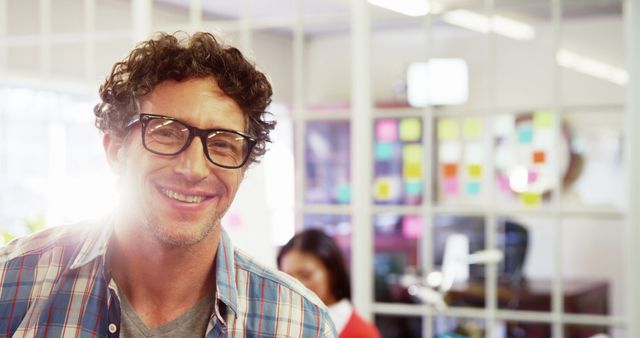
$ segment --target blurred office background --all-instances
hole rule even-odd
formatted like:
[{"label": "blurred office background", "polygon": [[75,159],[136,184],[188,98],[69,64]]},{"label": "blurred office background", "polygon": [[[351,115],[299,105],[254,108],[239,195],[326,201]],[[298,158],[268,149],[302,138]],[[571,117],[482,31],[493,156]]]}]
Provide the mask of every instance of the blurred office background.
[{"label": "blurred office background", "polygon": [[115,178],[106,164],[92,113],[98,87],[116,61],[121,60],[136,43],[157,31],[212,31],[247,54],[270,77],[275,91],[271,111],[279,122],[270,150],[261,164],[251,170],[223,224],[238,246],[274,267],[276,250],[300,229],[321,227],[339,242],[351,266],[356,308],[376,323],[384,337],[639,337],[640,333],[637,287],[639,281],[637,196],[639,140],[634,134],[640,100],[634,75],[640,65],[639,8],[633,0],[269,0],[0,0],[0,228],[5,240],[42,228],[105,214],[116,204]]}]

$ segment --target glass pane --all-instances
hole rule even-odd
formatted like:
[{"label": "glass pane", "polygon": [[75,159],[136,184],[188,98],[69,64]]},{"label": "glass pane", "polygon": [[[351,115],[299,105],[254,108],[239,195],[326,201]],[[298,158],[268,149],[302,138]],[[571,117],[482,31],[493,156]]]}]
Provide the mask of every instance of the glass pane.
[{"label": "glass pane", "polygon": [[562,257],[565,300],[564,311],[572,313],[608,315],[622,315],[624,311],[626,295],[624,287],[625,273],[625,266],[624,261],[625,253],[623,244],[626,240],[624,236],[624,219],[610,220],[602,218],[585,218],[564,219],[562,223],[563,237],[563,245]]},{"label": "glass pane", "polygon": [[485,337],[486,325],[485,321],[480,319],[459,318],[443,316],[438,316],[433,320],[434,326],[435,338],[446,338],[479,337]]},{"label": "glass pane", "polygon": [[[58,0],[53,2],[51,8],[51,28],[53,33],[67,33],[74,32],[76,33],[84,31],[84,15],[69,15],[69,13],[83,12],[84,8],[83,4],[73,0]],[[29,16],[30,20],[29,21],[32,26],[31,20],[37,18],[33,14]],[[32,2],[30,1],[20,1],[23,2]]]},{"label": "glass pane", "polygon": [[487,109],[490,105],[488,88],[490,88],[489,80],[491,78],[488,56],[489,46],[487,36],[476,29],[470,29],[466,23],[470,20],[486,20],[484,13],[484,2],[480,0],[447,2],[442,11],[434,16],[429,57],[433,59],[456,59],[464,61],[467,67],[468,83],[468,98],[464,104],[439,106],[436,110],[443,113],[449,110],[465,111],[469,112]]},{"label": "glass pane", "polygon": [[626,337],[624,330],[617,328],[612,328],[604,326],[573,325],[564,325],[564,337],[569,338],[590,338],[594,337],[599,338],[622,338]]},{"label": "glass pane", "polygon": [[303,93],[308,115],[319,116],[332,112],[345,112],[350,109],[351,89],[351,42],[349,17],[347,16],[344,21],[340,20],[329,23],[310,23],[304,27],[304,35],[305,68]]},{"label": "glass pane", "polygon": [[484,264],[469,264],[465,262],[471,254],[485,249],[485,217],[453,216],[443,215],[434,217],[433,234],[433,262],[434,270],[429,277],[440,274],[439,283],[432,286],[445,293],[445,301],[450,306],[485,307],[485,298],[484,293],[485,287],[484,275]]},{"label": "glass pane", "polygon": [[623,210],[625,201],[625,176],[623,172],[624,162],[624,134],[624,115],[623,111],[597,109],[595,110],[580,110],[573,112],[568,112],[564,115],[571,138],[572,160],[565,184],[565,189],[562,203],[564,208],[581,208],[591,210]]},{"label": "glass pane", "polygon": [[29,74],[37,74],[41,71],[40,60],[41,48],[38,46],[21,46],[19,47],[11,47],[7,48],[7,68],[12,71]]},{"label": "glass pane", "polygon": [[438,142],[435,151],[434,163],[437,163],[435,172],[437,191],[434,199],[440,204],[475,204],[484,203],[487,194],[485,174],[486,170],[485,145],[483,138],[485,131],[485,123],[483,118],[477,117],[466,117],[464,118],[441,118],[436,121],[436,133]]},{"label": "glass pane", "polygon": [[401,118],[403,119],[389,118],[375,120],[374,133],[374,188],[373,186],[375,204],[401,204],[418,205],[422,202],[423,180],[423,160],[424,152],[422,144],[422,123],[420,118]]},{"label": "glass pane", "polygon": [[562,34],[560,50],[556,56],[556,60],[561,69],[561,92],[562,104],[566,106],[581,106],[608,105],[623,106],[625,99],[626,85],[628,81],[628,73],[625,66],[624,28],[623,19],[622,0],[599,1],[591,0],[568,0],[562,2],[562,9],[563,17],[561,30]]},{"label": "glass pane", "polygon": [[537,217],[525,217],[521,216],[516,218],[506,217],[499,220],[497,230],[496,245],[505,255],[499,266],[498,274],[499,282],[497,296],[498,307],[502,309],[536,311],[551,311],[551,304],[554,252],[554,231],[552,219]]},{"label": "glass pane", "polygon": [[251,0],[249,4],[251,12],[251,19],[292,19],[295,14],[295,0],[281,0],[273,1]]},{"label": "glass pane", "polygon": [[381,337],[388,338],[422,338],[422,318],[418,317],[383,315],[376,315],[374,319],[375,324],[380,331]]},{"label": "glass pane", "polygon": [[530,109],[529,107],[551,106],[553,99],[554,42],[554,34],[551,17],[551,0],[530,1],[516,0],[495,0],[494,18],[496,26],[494,28],[495,35],[496,89],[496,103],[498,107],[512,109]]},{"label": "glass pane", "polygon": [[71,81],[79,81],[84,80],[85,72],[84,44],[80,43],[76,43],[72,44],[58,44],[51,47],[52,56],[51,71],[57,79]]},{"label": "glass pane", "polygon": [[350,122],[345,120],[334,120],[332,121],[316,121],[308,122],[306,126],[305,145],[306,162],[305,166],[306,180],[305,199],[306,203],[331,204],[350,204],[351,197],[350,174]]},{"label": "glass pane", "polygon": [[[497,333],[496,337],[503,338],[552,338],[552,326],[548,323],[527,322],[509,321],[498,322],[497,329]],[[569,338],[572,336],[565,336],[565,338]]]},{"label": "glass pane", "polygon": [[[6,1],[7,11],[7,21],[6,26],[8,35],[36,35],[40,33],[41,29],[41,21],[39,15],[34,15],[34,13],[39,13],[40,0],[11,0]],[[30,18],[27,20],[24,18]]]},{"label": "glass pane", "polygon": [[421,285],[422,256],[420,252],[420,242],[423,226],[422,217],[413,215],[389,214],[379,214],[374,217],[375,241],[374,267],[375,279],[375,302],[391,302],[416,303],[420,301],[409,294],[408,289],[414,285]]},{"label": "glass pane", "polygon": [[[96,31],[112,31],[125,32],[124,38],[130,38],[130,33],[126,32],[132,29],[132,5],[131,0],[124,0],[122,1],[96,1],[96,14]],[[127,50],[129,50],[131,46],[130,40],[129,43]],[[124,55],[120,55],[121,58]]]},{"label": "glass pane", "polygon": [[[280,29],[263,29],[252,31],[252,55],[258,67],[268,78],[273,88],[273,95],[272,99],[274,103],[288,107],[293,107],[293,83],[294,73],[293,48],[293,37],[291,32]],[[268,2],[260,1],[261,3],[268,4]]]},{"label": "glass pane", "polygon": [[162,31],[173,32],[179,29],[186,29],[189,25],[190,7],[188,2],[180,2],[168,0],[152,0],[152,31]]},{"label": "glass pane", "polygon": [[333,238],[341,249],[347,265],[351,267],[351,237],[352,233],[351,218],[349,215],[310,214],[305,214],[303,222],[303,230],[310,229],[322,229],[325,233]]}]

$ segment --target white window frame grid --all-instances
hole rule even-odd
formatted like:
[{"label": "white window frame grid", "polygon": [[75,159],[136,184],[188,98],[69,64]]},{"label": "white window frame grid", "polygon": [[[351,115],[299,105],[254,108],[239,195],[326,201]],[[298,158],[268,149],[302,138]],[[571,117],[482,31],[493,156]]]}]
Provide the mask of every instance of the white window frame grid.
[{"label": "white window frame grid", "polygon": [[[492,337],[499,321],[519,321],[551,324],[554,338],[563,338],[565,324],[609,326],[623,328],[625,337],[640,337],[640,264],[640,153],[640,136],[637,132],[640,122],[640,85],[640,36],[634,33],[640,32],[640,3],[633,0],[623,0],[626,56],[630,79],[626,91],[625,122],[628,211],[623,213],[562,209],[561,204],[562,184],[557,179],[550,207],[537,210],[522,208],[500,209],[495,204],[488,207],[443,207],[434,205],[430,187],[432,148],[428,145],[423,160],[424,176],[423,203],[419,206],[375,206],[371,197],[371,188],[373,165],[371,147],[361,147],[352,153],[351,172],[353,195],[351,205],[309,205],[304,202],[305,164],[304,137],[307,120],[350,119],[352,131],[350,144],[373,143],[372,124],[375,118],[389,116],[389,111],[374,109],[370,87],[371,41],[371,19],[367,0],[350,0],[350,14],[309,19],[303,16],[303,0],[294,0],[294,18],[258,19],[250,17],[251,0],[242,0],[242,17],[238,20],[212,21],[203,19],[203,0],[190,0],[188,29],[182,26],[160,26],[160,30],[207,30],[240,32],[240,47],[246,51],[251,50],[252,31],[271,28],[291,28],[293,32],[293,120],[295,128],[295,178],[296,224],[302,224],[304,214],[311,213],[350,215],[352,226],[352,250],[353,302],[364,317],[372,318],[373,314],[422,317],[423,337],[433,337],[433,317],[442,315],[425,305],[375,303],[373,297],[373,234],[372,219],[377,213],[392,212],[402,215],[422,215],[424,222],[420,247],[422,252],[431,252],[432,219],[437,215],[485,215],[486,247],[496,246],[496,215],[551,215],[554,221],[556,239],[562,236],[561,218],[577,214],[625,220],[625,312],[622,316],[573,314],[563,312],[563,300],[561,241],[555,240],[555,261],[551,312],[499,310],[496,303],[497,271],[495,263],[487,265],[486,304],[483,309],[458,307],[451,308],[445,316],[453,318],[480,319],[485,321],[487,337]],[[8,67],[8,48],[15,46],[39,46],[41,50],[38,78],[45,84],[51,82],[51,47],[58,43],[71,41],[84,43],[84,73],[87,86],[95,85],[95,57],[97,53],[97,41],[120,40],[129,35],[132,45],[152,33],[152,0],[131,0],[132,29],[127,31],[96,32],[96,0],[83,0],[84,32],[55,34],[51,30],[51,0],[39,0],[40,34],[17,37],[8,36],[8,0],[0,0],[0,80],[11,73]],[[305,29],[308,25],[329,24],[349,21],[352,53],[351,67],[352,77],[351,90],[352,114],[346,111],[317,115],[305,108]],[[434,135],[433,122],[441,114],[430,107],[422,109],[407,109],[392,116],[420,116],[423,120],[423,135]],[[562,0],[550,0],[554,33],[554,50],[560,49]],[[562,119],[563,110],[559,87],[561,73],[554,61],[553,75],[554,89],[553,106],[557,122]],[[470,112],[490,122],[495,106],[495,78],[486,90],[492,102],[488,111]],[[490,73],[495,73],[495,36],[487,34]],[[485,131],[484,141],[492,159],[493,145],[491,135]],[[425,16],[424,33],[427,38],[431,35],[431,16]],[[484,0],[485,14],[490,15],[495,7],[494,0]],[[422,260],[424,272],[432,269],[431,260]],[[493,172],[492,161],[487,161],[489,172]],[[426,136],[422,144],[429,142]],[[429,40],[425,60],[428,56]]]}]

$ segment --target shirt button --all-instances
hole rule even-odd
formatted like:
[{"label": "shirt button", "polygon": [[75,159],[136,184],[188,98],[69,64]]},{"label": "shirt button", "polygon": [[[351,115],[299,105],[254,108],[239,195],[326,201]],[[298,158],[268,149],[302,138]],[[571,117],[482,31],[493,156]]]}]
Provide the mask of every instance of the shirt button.
[{"label": "shirt button", "polygon": [[117,326],[115,324],[111,323],[108,328],[110,333],[114,334],[117,330]]}]

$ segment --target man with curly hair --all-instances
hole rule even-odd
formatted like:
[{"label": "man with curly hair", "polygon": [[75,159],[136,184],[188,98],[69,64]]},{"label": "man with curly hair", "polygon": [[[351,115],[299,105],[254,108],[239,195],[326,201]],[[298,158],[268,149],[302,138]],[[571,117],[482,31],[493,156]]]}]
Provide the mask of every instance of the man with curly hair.
[{"label": "man with curly hair", "polygon": [[287,275],[264,267],[233,247],[220,222],[233,199],[248,167],[261,159],[275,123],[267,119],[266,107],[271,103],[272,88],[266,77],[235,48],[225,45],[209,33],[197,33],[192,36],[162,34],[137,46],[123,61],[117,63],[99,91],[101,100],[95,107],[96,125],[103,135],[103,144],[108,162],[118,176],[121,201],[116,212],[107,219],[54,228],[14,241],[0,251],[0,336],[26,337],[335,337],[336,333],[324,306],[316,296]]}]

